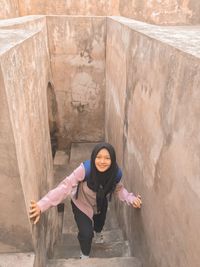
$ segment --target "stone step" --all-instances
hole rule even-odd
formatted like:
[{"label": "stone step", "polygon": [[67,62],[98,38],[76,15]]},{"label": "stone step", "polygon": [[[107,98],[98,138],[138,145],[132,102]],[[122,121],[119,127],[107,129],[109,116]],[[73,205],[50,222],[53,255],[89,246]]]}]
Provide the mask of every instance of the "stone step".
[{"label": "stone step", "polygon": [[19,267],[23,267],[21,266],[29,267],[33,267],[34,263],[35,257],[34,253],[1,253],[0,256],[0,267],[14,267],[12,266]]},{"label": "stone step", "polygon": [[71,165],[73,163],[81,162],[87,160],[91,158],[91,154],[94,147],[97,143],[72,143],[71,146],[70,157],[70,161]]},{"label": "stone step", "polygon": [[133,257],[122,257],[120,258],[100,258],[102,259],[96,258],[91,258],[82,260],[78,259],[71,259],[63,260],[65,259],[55,260],[50,260],[48,263],[47,267],[77,267],[103,267],[107,266],[112,267],[142,267],[142,265],[140,261],[137,258]]},{"label": "stone step", "polygon": [[[63,229],[63,234],[77,232],[77,227],[75,222],[74,219],[73,213],[71,209],[71,205],[70,200],[68,197],[64,202],[65,206],[64,210]],[[114,203],[114,199],[108,206],[108,210],[105,224],[104,229],[104,230],[108,230],[119,229],[119,225],[115,214]]]},{"label": "stone step", "polygon": [[[92,243],[92,247],[90,255],[92,257],[104,258],[121,257],[127,257],[131,256],[130,248],[129,245],[128,241],[119,241],[121,240],[113,242],[105,242],[102,244],[97,244],[94,242]],[[53,258],[56,259],[64,259],[75,258],[79,258],[80,254],[80,247],[77,239],[75,235],[73,234],[66,234],[62,236],[62,238],[61,242],[55,246]],[[107,238],[109,238],[109,236],[113,233],[107,233]]]},{"label": "stone step", "polygon": [[[114,230],[102,231],[103,235],[104,243],[119,242],[124,242],[124,238],[123,235],[122,230],[118,229],[112,229]],[[60,242],[60,244],[68,246],[76,245],[78,242],[77,237],[77,233],[79,232],[73,232],[69,233],[63,233]],[[93,242],[94,243],[95,243],[94,239]]]}]

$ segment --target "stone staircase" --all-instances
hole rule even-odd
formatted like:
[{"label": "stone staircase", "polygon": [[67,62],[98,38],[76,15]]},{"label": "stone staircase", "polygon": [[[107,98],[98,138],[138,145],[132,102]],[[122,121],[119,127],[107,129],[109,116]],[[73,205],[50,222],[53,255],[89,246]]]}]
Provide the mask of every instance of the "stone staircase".
[{"label": "stone staircase", "polygon": [[140,267],[142,266],[138,260],[136,258],[132,257],[117,257],[113,258],[100,258],[102,259],[96,258],[92,258],[81,260],[73,259],[63,260],[65,259],[55,260],[51,260],[48,266],[51,267],[71,267],[75,266],[82,267],[104,267],[102,266],[108,267],[106,266],[113,267]]},{"label": "stone staircase", "polygon": [[[89,259],[80,260],[80,249],[77,237],[77,228],[74,221],[70,203],[70,199],[66,199],[65,202],[64,214],[60,217],[62,221],[60,224],[62,227],[62,234],[55,247],[53,258],[48,261],[48,267],[63,267],[74,266],[85,267],[83,266],[92,267],[112,266],[119,267],[142,267],[142,265],[138,259],[131,256],[128,240],[124,240],[122,232],[119,227],[116,218],[114,210],[113,203],[109,203],[108,213],[103,233],[104,239],[104,243],[100,244],[96,244],[93,240],[91,253]],[[57,151],[54,162],[55,166],[55,185],[59,182],[84,160],[90,158],[91,151],[94,145],[95,144],[73,144],[71,150],[70,159],[65,153]],[[71,164],[67,163],[68,159]]]}]

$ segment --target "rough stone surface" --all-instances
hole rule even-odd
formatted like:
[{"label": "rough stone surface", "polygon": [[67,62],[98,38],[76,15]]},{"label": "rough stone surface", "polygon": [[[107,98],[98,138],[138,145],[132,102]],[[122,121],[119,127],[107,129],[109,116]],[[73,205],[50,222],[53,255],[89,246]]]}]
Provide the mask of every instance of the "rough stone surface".
[{"label": "rough stone surface", "polygon": [[70,0],[19,0],[21,1],[13,0],[0,0],[0,18],[5,19],[19,16],[35,15],[39,14],[50,15],[68,15],[101,16],[114,16],[119,15],[155,24],[170,25],[178,25],[183,24],[192,25],[196,25],[200,23],[200,9],[199,0],[149,0],[145,1],[135,0],[84,0],[78,1]]},{"label": "rough stone surface", "polygon": [[119,0],[119,14],[122,16],[143,21],[150,23],[156,24],[169,25],[192,24],[192,25],[200,23],[200,5],[198,0],[180,0],[182,1],[176,0],[149,0],[145,1],[131,0]]},{"label": "rough stone surface", "polygon": [[116,267],[125,267],[129,266],[134,267],[142,267],[141,263],[138,260],[138,259],[131,257],[132,258],[124,257],[126,258],[120,257],[122,258],[115,258],[103,259],[95,258],[80,260],[71,259],[65,260],[52,260],[48,265],[48,267],[69,267],[73,266],[84,267],[101,267],[105,266]]},{"label": "rough stone surface", "polygon": [[[1,171],[1,177],[3,177],[1,189],[1,209],[3,216],[1,216],[1,236],[0,251],[5,252],[16,252],[32,251],[34,246],[36,255],[35,263],[35,267],[41,267],[45,266],[46,256],[46,252],[52,245],[55,239],[56,233],[56,224],[55,209],[47,213],[41,220],[37,227],[33,227],[30,222],[28,217],[29,205],[31,199],[38,199],[51,187],[53,172],[49,133],[47,106],[47,86],[50,78],[49,65],[49,58],[47,45],[46,22],[40,29],[42,22],[25,30],[17,29],[13,25],[13,29],[0,29],[0,37],[7,36],[7,39],[3,38],[0,44],[1,88],[2,97],[1,114],[5,115],[2,119],[0,141],[1,145],[1,153],[4,165]],[[51,240],[49,230],[55,230],[51,234]]]},{"label": "rough stone surface", "polygon": [[[123,257],[121,256],[127,257],[131,256],[130,253],[129,243],[124,241],[125,240],[117,240],[117,235],[115,240],[111,242],[110,240],[106,239],[104,244],[92,244],[92,247],[90,256],[93,258],[104,258]],[[74,258],[79,259],[80,257],[80,247],[77,238],[77,234],[75,235],[65,234],[67,235],[63,235],[61,241],[60,245],[56,246],[54,253],[54,259]],[[110,232],[114,234],[116,233],[114,232]]]},{"label": "rough stone surface", "polygon": [[97,143],[73,143],[71,144],[70,155],[70,165],[72,165],[74,163],[80,163],[91,158],[91,154],[94,147]]},{"label": "rough stone surface", "polygon": [[17,160],[16,150],[12,127],[9,115],[9,109],[6,97],[5,87],[5,83],[3,77],[2,70],[0,70],[0,95],[1,103],[0,114],[1,112],[0,121],[1,126],[0,131],[0,171],[1,175],[0,184],[0,208],[2,213],[0,223],[0,252],[8,252],[29,251],[33,250],[32,240],[27,216],[22,187],[21,184],[19,170]]},{"label": "rough stone surface", "polygon": [[[124,182],[127,188],[135,193],[140,192],[143,199],[143,207],[141,211],[131,210],[118,204],[119,217],[121,224],[129,239],[135,256],[139,257],[144,262],[144,266],[152,267],[177,266],[185,267],[190,266],[199,267],[199,256],[200,252],[199,241],[200,208],[199,204],[200,190],[200,182],[199,178],[200,168],[200,142],[199,135],[200,127],[199,120],[200,110],[199,106],[200,100],[199,84],[200,80],[200,65],[199,52],[196,48],[199,36],[199,28],[163,28],[153,33],[151,26],[145,27],[141,23],[141,30],[137,26],[128,25],[113,19],[108,19],[107,30],[106,97],[106,137],[116,148],[120,164],[123,166]],[[183,42],[181,31],[188,32],[190,39],[186,37]]]},{"label": "rough stone surface", "polygon": [[19,267],[23,267],[21,266],[29,267],[33,267],[34,265],[34,254],[28,253],[13,253],[11,254],[0,254],[0,267],[14,267],[12,266]]},{"label": "rough stone surface", "polygon": [[68,164],[69,157],[68,156],[65,151],[61,151],[57,150],[55,156],[54,161],[54,165],[63,165]]},{"label": "rough stone surface", "polygon": [[163,26],[153,25],[138,21],[122,17],[111,17],[114,19],[126,25],[130,28],[139,32],[145,35],[174,47],[180,50],[196,57],[200,58],[200,26]]},{"label": "rough stone surface", "polygon": [[78,1],[70,0],[45,0],[41,2],[40,0],[20,0],[19,4],[20,10],[20,16],[35,14],[59,15],[94,15],[92,16],[118,15],[119,5],[119,0],[84,0]]},{"label": "rough stone surface", "polygon": [[0,20],[0,29],[10,29],[10,32],[12,29],[12,31],[16,29],[27,30],[32,31],[36,30],[38,31],[46,28],[46,16],[38,15],[34,15],[32,16],[18,17],[16,18]]},{"label": "rough stone surface", "polygon": [[[104,112],[105,90],[105,55],[106,21],[104,17],[79,17],[57,16],[51,16],[47,18],[49,46],[51,60],[52,80],[54,85],[58,110],[57,118],[58,134],[57,133],[59,149],[64,149],[68,148],[71,141],[85,141],[94,142],[104,139]],[[87,127],[85,123],[87,120]]]},{"label": "rough stone surface", "polygon": [[0,19],[6,19],[16,17],[20,16],[19,15],[19,9],[18,0],[0,0]]}]

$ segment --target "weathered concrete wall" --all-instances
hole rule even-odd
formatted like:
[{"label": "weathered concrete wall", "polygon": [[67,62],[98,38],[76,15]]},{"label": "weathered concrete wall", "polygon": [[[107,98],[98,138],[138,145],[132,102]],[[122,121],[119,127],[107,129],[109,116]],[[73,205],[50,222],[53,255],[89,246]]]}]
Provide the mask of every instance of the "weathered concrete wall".
[{"label": "weathered concrete wall", "polygon": [[[40,30],[45,27],[46,27],[46,17],[45,17],[41,15],[35,15],[31,16],[27,16],[15,18],[0,20],[0,29],[4,29],[17,30],[15,29],[27,30],[36,31]],[[6,43],[7,42],[6,38],[4,38],[4,42]],[[27,31],[26,32],[25,34],[29,32]],[[46,36],[45,38],[47,38]],[[2,39],[1,41],[3,41]]]},{"label": "weathered concrete wall", "polygon": [[20,14],[21,16],[34,14],[57,15],[88,15],[99,16],[114,15],[118,15],[119,5],[119,0],[83,0],[79,1],[69,0],[70,1],[64,0],[47,0],[43,1],[37,0],[20,0],[19,2],[20,10]]},{"label": "weathered concrete wall", "polygon": [[[31,199],[37,200],[48,191],[51,186],[53,174],[49,132],[47,105],[47,88],[50,77],[49,64],[49,57],[47,45],[47,38],[46,19],[44,16],[37,25],[30,30],[15,29],[15,24],[12,29],[0,29],[1,44],[0,51],[0,62],[2,73],[2,78],[4,83],[1,89],[4,95],[4,102],[7,103],[5,116],[2,120],[1,130],[4,134],[8,131],[6,140],[1,135],[1,158],[5,157],[4,161],[5,165],[1,170],[1,176],[5,177],[1,183],[5,182],[2,186],[3,192],[7,192],[8,203],[4,204],[1,198],[1,211],[5,217],[1,231],[5,232],[8,231],[10,225],[13,236],[9,240],[9,235],[3,235],[1,242],[0,249],[9,252],[13,251],[12,247],[5,248],[4,244],[10,241],[16,250],[21,252],[33,250],[33,243],[36,255],[36,261],[35,266],[45,266],[47,248],[54,242],[56,233],[56,223],[55,208],[44,214],[39,225],[35,227],[31,226],[28,218],[29,204]],[[5,166],[11,166],[7,174]],[[6,187],[6,179],[10,182]],[[21,247],[17,244],[21,242]],[[51,229],[55,230],[50,233]],[[12,210],[13,214],[9,214]]]},{"label": "weathered concrete wall", "polygon": [[9,111],[7,102],[5,89],[3,77],[0,71],[0,96],[1,102],[0,115],[0,152],[0,171],[1,175],[0,184],[0,207],[1,211],[0,230],[0,252],[8,252],[29,251],[33,250],[32,240],[30,230],[25,204],[20,177],[17,161],[16,151],[13,133],[11,124],[9,116]]},{"label": "weathered concrete wall", "polygon": [[200,27],[185,27],[170,28],[154,26],[143,23],[127,21],[127,24],[108,19],[107,28],[106,89],[106,139],[116,147],[118,160],[123,167],[125,184],[129,191],[140,192],[143,199],[143,207],[140,212],[124,205],[118,204],[120,222],[132,244],[133,253],[144,261],[144,267],[155,267],[178,266],[184,267],[191,266],[195,267],[199,266],[200,249],[199,245],[200,233],[199,229],[200,219],[200,208],[199,204],[200,192],[200,181],[199,177],[200,169],[200,141],[199,137],[200,125],[199,121],[200,109],[200,93],[199,89],[200,75],[199,33]]},{"label": "weathered concrete wall", "polygon": [[19,15],[19,11],[18,0],[0,0],[0,19],[6,19],[16,17],[20,16]]},{"label": "weathered concrete wall", "polygon": [[72,15],[107,16],[115,16],[119,15],[155,24],[178,25],[183,24],[192,25],[200,23],[200,7],[199,0],[150,0],[146,1],[138,0],[86,0],[79,1],[69,0],[48,0],[44,1],[36,0],[0,0],[0,19],[11,18],[21,16],[42,14],[43,15]]},{"label": "weathered concrete wall", "polygon": [[200,5],[199,0],[158,0],[149,0],[145,1],[139,0],[119,0],[119,12],[121,16],[127,17],[146,22],[155,24],[177,25],[184,24],[191,25],[200,23]]},{"label": "weathered concrete wall", "polygon": [[54,0],[43,1],[37,0],[0,0],[0,18],[4,19],[20,16],[43,14],[46,15],[73,15],[114,16],[119,15],[155,24],[178,25],[183,24],[192,25],[200,23],[200,7],[199,0],[149,0],[147,1],[137,0],[84,0],[80,1]]},{"label": "weathered concrete wall", "polygon": [[51,16],[47,18],[48,30],[49,46],[51,61],[52,80],[55,90],[58,112],[57,116],[58,138],[59,148],[67,148],[71,141],[87,141],[94,142],[104,139],[104,124],[105,80],[105,52],[106,26],[104,17],[85,17]]}]

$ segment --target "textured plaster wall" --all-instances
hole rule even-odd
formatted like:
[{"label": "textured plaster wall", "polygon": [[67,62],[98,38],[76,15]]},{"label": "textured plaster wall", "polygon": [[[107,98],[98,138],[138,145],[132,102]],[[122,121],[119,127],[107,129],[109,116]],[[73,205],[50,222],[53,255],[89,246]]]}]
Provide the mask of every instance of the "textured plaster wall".
[{"label": "textured plaster wall", "polygon": [[155,267],[178,266],[184,267],[191,266],[195,267],[199,266],[200,212],[199,200],[200,196],[200,141],[199,137],[200,125],[199,121],[200,111],[200,93],[199,89],[200,75],[199,33],[200,27],[180,27],[174,28],[158,27],[130,20],[125,22],[121,19],[116,20],[109,18],[107,24],[106,93],[106,139],[116,147],[119,163],[123,168],[125,184],[130,191],[141,193],[143,200],[143,207],[141,211],[137,211],[123,205],[118,204],[119,218],[123,228],[130,240],[133,253],[143,261],[145,267]]},{"label": "textured plaster wall", "polygon": [[0,18],[4,19],[20,16],[43,14],[46,15],[81,15],[104,16],[119,15],[155,24],[165,25],[178,25],[183,24],[192,25],[200,23],[200,5],[199,0],[149,0],[145,1],[141,0],[85,0],[78,1],[70,0],[47,0],[43,1],[37,0],[0,0]]},{"label": "textured plaster wall", "polygon": [[146,1],[140,0],[107,0],[109,1],[101,0],[85,0],[81,1],[53,0],[46,1],[34,0],[0,0],[0,19],[10,18],[20,16],[43,14],[46,15],[83,15],[104,16],[119,15],[155,24],[165,25],[176,25],[183,24],[192,25],[200,23],[200,5],[198,0],[181,0],[183,1],[175,0],[150,0]]},{"label": "textured plaster wall", "polygon": [[[0,64],[2,73],[1,78],[2,85],[1,90],[4,105],[1,108],[5,115],[1,120],[1,152],[4,164],[1,170],[1,175],[5,176],[2,182],[3,189],[1,199],[1,209],[4,219],[1,231],[2,241],[1,239],[0,250],[11,252],[14,250],[8,242],[12,243],[16,250],[21,252],[33,250],[33,244],[35,249],[36,257],[35,267],[45,267],[46,251],[50,245],[50,248],[55,239],[56,231],[56,224],[55,209],[52,209],[43,216],[38,226],[34,227],[30,224],[28,217],[29,205],[31,199],[38,200],[51,187],[53,174],[49,132],[47,104],[47,86],[50,78],[49,59],[47,44],[46,18],[42,17],[31,29],[21,30],[19,24],[15,25],[13,19],[13,30],[5,28],[0,30]],[[6,205],[4,205],[3,199],[7,200]],[[5,167],[10,165],[10,169]],[[7,138],[4,137],[7,132]],[[4,196],[7,191],[8,195]]]},{"label": "textured plaster wall", "polygon": [[20,16],[19,15],[19,11],[18,0],[0,0],[0,19],[6,19],[16,17]]},{"label": "textured plaster wall", "polygon": [[4,81],[3,76],[1,71],[0,74],[0,96],[1,102],[0,115],[0,152],[0,171],[1,175],[0,184],[0,207],[1,211],[0,230],[0,252],[17,252],[22,250],[27,251],[33,250],[32,240],[30,230],[24,199],[18,166],[17,162],[17,158],[13,132],[9,116],[9,112],[5,89]]},{"label": "textured plaster wall", "polygon": [[[0,29],[5,29],[10,30],[10,32],[14,30],[14,31],[18,29],[25,30],[24,34],[29,34],[29,30],[31,34],[32,33],[33,33],[45,27],[46,27],[46,17],[41,15],[35,15],[31,16],[27,16],[15,18],[0,20]],[[8,40],[5,38],[3,39],[2,37],[1,42],[1,44],[5,43],[9,43],[9,37]],[[45,38],[46,39],[47,39],[46,35]],[[2,33],[3,35],[3,32]]]},{"label": "textured plaster wall", "polygon": [[193,24],[200,24],[200,4],[199,0],[149,0],[145,1],[141,0],[120,0],[119,5],[119,12],[121,16],[127,17],[155,24],[165,25]]},{"label": "textured plaster wall", "polygon": [[42,1],[38,0],[20,0],[19,2],[20,10],[20,14],[21,16],[34,14],[57,15],[90,15],[97,16],[102,15],[100,16],[113,15],[118,15],[119,5],[119,0],[83,0],[79,1],[75,0],[46,0]]},{"label": "textured plaster wall", "polygon": [[106,26],[104,17],[81,17],[59,16],[49,16],[47,19],[50,56],[51,61],[52,81],[55,91],[57,106],[57,112],[58,142],[60,148],[67,148],[71,141],[87,141],[92,142],[102,140],[104,136],[105,78],[105,52]]}]

